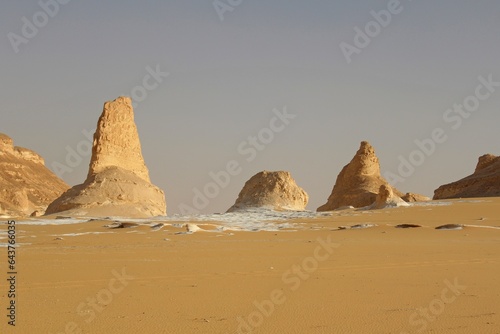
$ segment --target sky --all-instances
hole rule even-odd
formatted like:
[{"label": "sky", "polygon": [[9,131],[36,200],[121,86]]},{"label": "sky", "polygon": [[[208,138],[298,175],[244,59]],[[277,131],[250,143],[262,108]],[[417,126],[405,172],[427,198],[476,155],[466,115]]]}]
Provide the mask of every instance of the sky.
[{"label": "sky", "polygon": [[432,196],[437,186],[457,180],[473,172],[479,156],[488,153],[500,155],[498,128],[500,120],[500,2],[496,0],[388,1],[204,0],[161,1],[25,0],[0,3],[0,131],[12,137],[17,145],[35,150],[44,158],[47,166],[72,186],[85,181],[90,159],[88,133],[93,133],[105,102],[122,95],[131,96],[145,160],[153,183],[165,190],[168,214],[196,212],[209,213],[226,211],[235,201],[245,182],[261,170],[287,170],[310,197],[308,209],[313,210],[326,202],[339,172],[352,158],[364,139],[372,144],[380,161],[382,172],[399,190]]}]

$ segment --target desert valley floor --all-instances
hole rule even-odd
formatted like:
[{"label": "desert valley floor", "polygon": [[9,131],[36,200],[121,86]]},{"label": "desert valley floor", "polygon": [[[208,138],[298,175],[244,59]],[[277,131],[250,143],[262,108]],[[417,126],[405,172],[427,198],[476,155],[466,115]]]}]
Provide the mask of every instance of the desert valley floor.
[{"label": "desert valley floor", "polygon": [[[112,220],[87,221],[26,219],[17,220],[18,299],[16,328],[8,327],[5,320],[1,322],[0,333],[310,333],[500,333],[500,198],[473,199],[436,201],[398,208],[366,211],[345,210],[288,219],[284,216],[272,221],[252,222],[242,213],[239,227],[235,218],[231,218],[232,223],[225,223],[222,214],[221,222],[190,219],[203,230],[185,234],[186,217],[167,217],[160,226],[161,219],[137,221],[131,227],[111,229],[103,226],[113,224]],[[445,224],[461,224],[463,230],[439,230],[434,228]],[[419,228],[395,228],[400,224],[418,224]],[[0,295],[4,312],[7,295],[4,288]],[[2,232],[0,240],[5,250],[6,234]],[[239,231],[246,226],[255,232]]]}]

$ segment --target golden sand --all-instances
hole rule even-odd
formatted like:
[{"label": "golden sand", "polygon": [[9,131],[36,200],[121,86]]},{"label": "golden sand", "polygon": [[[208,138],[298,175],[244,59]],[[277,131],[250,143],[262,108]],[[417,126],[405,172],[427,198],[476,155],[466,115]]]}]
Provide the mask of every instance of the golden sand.
[{"label": "golden sand", "polygon": [[[448,206],[423,206],[372,211],[337,211],[329,217],[298,221],[304,228],[297,231],[213,233],[199,232],[189,235],[174,234],[181,229],[168,226],[154,233],[148,226],[111,230],[103,227],[107,222],[98,221],[69,225],[17,225],[18,242],[23,243],[17,250],[17,314],[15,327],[7,325],[7,289],[3,283],[0,302],[5,314],[0,324],[0,333],[247,333],[422,333],[500,333],[500,229],[467,226],[462,230],[435,230],[436,225],[461,224],[500,227],[500,198],[487,198],[478,200],[454,201]],[[377,224],[371,228],[338,230],[338,226],[349,226],[366,223]],[[398,229],[396,224],[420,224],[422,228]],[[2,258],[7,259],[6,248],[1,248]],[[6,260],[1,261],[2,272],[6,272]],[[64,234],[106,232],[72,236]]]}]

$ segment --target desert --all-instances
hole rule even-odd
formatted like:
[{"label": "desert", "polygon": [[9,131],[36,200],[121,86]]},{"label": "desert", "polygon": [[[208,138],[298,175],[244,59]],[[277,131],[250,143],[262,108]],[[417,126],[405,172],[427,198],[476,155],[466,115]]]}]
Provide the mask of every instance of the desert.
[{"label": "desert", "polygon": [[[135,223],[131,228],[108,229],[110,219],[90,221],[83,219],[22,219],[17,222],[19,248],[18,323],[16,331],[22,333],[130,333],[142,331],[149,333],[414,333],[432,332],[443,333],[497,333],[500,320],[498,309],[499,288],[497,283],[500,267],[498,254],[500,241],[499,198],[478,198],[471,200],[448,200],[427,204],[379,210],[347,210],[293,217],[283,213],[267,219],[255,214],[228,213],[210,222],[207,217],[159,218],[152,220],[120,220]],[[203,229],[190,234],[184,231],[187,220]],[[461,230],[437,230],[436,226],[459,223]],[[417,228],[397,228],[402,223],[422,226]],[[150,228],[160,223],[165,224],[159,231]],[[2,332],[10,329],[2,322]]]},{"label": "desert", "polygon": [[[29,214],[35,206],[3,196],[0,244],[7,254],[7,284],[1,299],[9,301],[2,329],[24,333],[227,333],[420,333],[424,332],[497,333],[500,316],[497,310],[500,293],[496,278],[500,273],[500,206],[497,157],[490,155],[480,156],[474,175],[456,182],[469,198],[430,198],[412,193],[403,194],[382,177],[379,159],[370,143],[364,140],[352,160],[339,174],[327,203],[315,211],[305,210],[310,197],[287,171],[262,171],[251,177],[244,185],[233,205],[223,214],[166,214],[165,192],[152,184],[143,157],[131,99],[121,97],[105,103],[97,124],[87,178],[84,183],[70,188],[47,169],[43,159],[31,150],[14,148],[11,138],[4,135],[0,161],[3,167],[3,187],[17,189],[22,193],[50,187],[52,199],[38,202],[37,214]],[[437,188],[436,195],[447,188],[458,189],[454,183]],[[30,171],[11,179],[13,169]]]},{"label": "desert", "polygon": [[498,129],[500,122],[500,1],[443,0],[439,1],[386,0],[290,1],[209,0],[205,1],[100,1],[38,0],[30,1],[3,1],[0,6],[0,218],[0,334],[425,334],[500,334],[500,152]]}]

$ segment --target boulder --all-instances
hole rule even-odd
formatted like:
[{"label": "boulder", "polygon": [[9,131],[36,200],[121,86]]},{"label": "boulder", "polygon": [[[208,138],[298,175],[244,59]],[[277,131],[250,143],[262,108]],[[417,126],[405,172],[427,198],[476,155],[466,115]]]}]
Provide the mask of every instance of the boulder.
[{"label": "boulder", "polygon": [[242,211],[258,208],[270,209],[280,211],[288,210],[293,211],[304,211],[308,201],[308,196],[306,192],[296,184],[290,173],[285,171],[262,171],[251,178],[246,182],[235,203],[227,212]]},{"label": "boulder", "polygon": [[392,186],[386,185],[381,185],[375,201],[368,209],[381,209],[393,207],[406,206],[410,205],[398,196],[394,194]]}]

